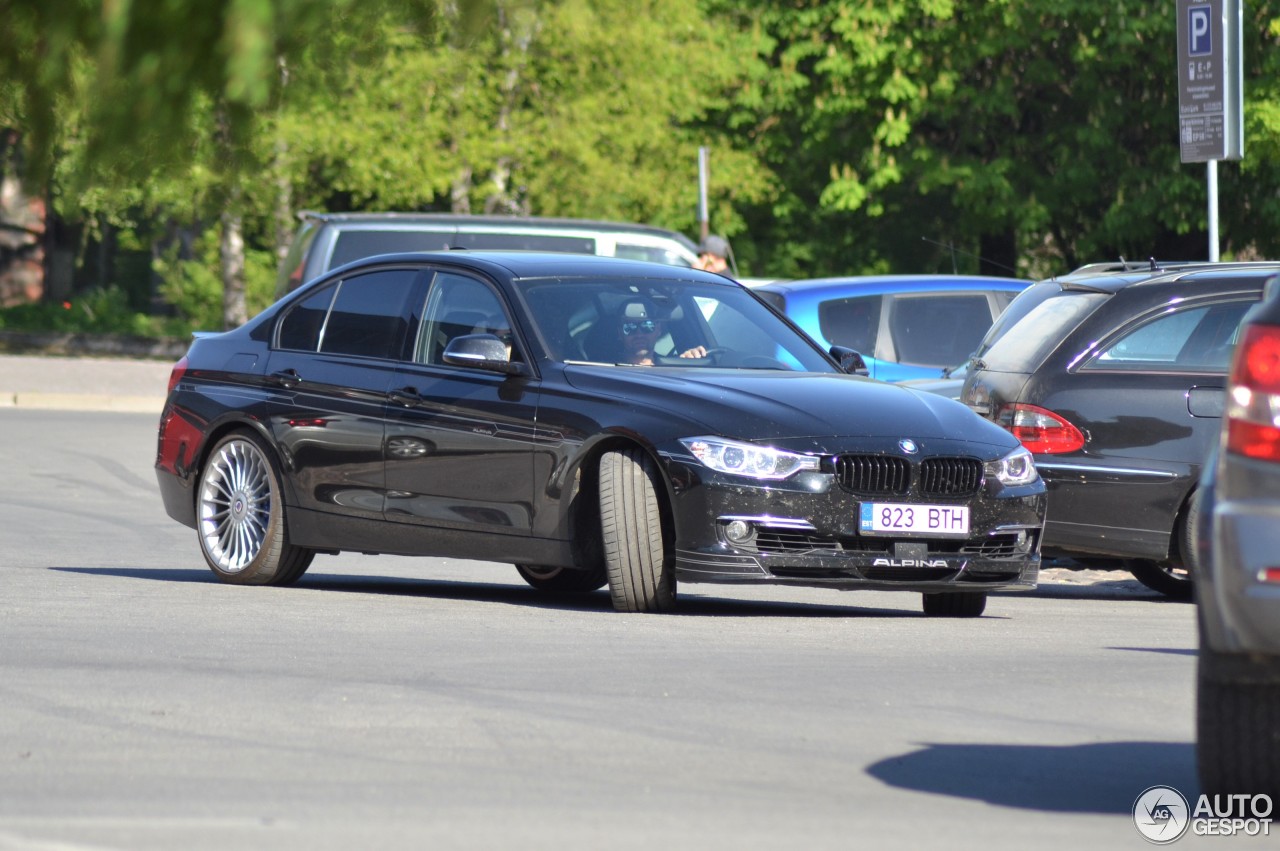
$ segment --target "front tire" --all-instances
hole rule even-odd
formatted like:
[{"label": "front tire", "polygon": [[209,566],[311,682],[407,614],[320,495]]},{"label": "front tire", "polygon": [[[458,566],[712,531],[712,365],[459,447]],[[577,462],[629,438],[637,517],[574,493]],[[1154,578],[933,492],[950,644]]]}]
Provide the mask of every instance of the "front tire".
[{"label": "front tire", "polygon": [[924,614],[931,617],[973,618],[981,616],[985,610],[988,594],[976,592],[933,592],[921,594]]},{"label": "front tire", "polygon": [[597,590],[605,586],[608,581],[607,571],[603,564],[587,571],[560,567],[548,567],[516,564],[516,568],[521,577],[532,587],[540,591],[552,593],[585,593]]},{"label": "front tire", "polygon": [[676,589],[673,567],[666,551],[658,496],[660,479],[653,461],[639,447],[606,452],[601,460],[599,479],[600,516],[608,583],[615,611],[645,613],[667,612],[674,608]]},{"label": "front tire", "polygon": [[297,581],[310,565],[315,552],[289,544],[281,494],[280,477],[265,441],[249,431],[236,431],[221,439],[210,453],[200,473],[196,497],[197,531],[202,553],[209,567],[220,580],[232,584],[263,585],[284,585]]}]

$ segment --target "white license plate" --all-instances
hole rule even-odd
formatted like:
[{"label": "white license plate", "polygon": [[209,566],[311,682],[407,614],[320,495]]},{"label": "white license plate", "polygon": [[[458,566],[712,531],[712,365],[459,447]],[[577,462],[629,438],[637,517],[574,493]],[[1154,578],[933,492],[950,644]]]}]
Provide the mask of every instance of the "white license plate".
[{"label": "white license plate", "polygon": [[907,533],[950,536],[967,536],[969,532],[969,506],[883,503],[862,503],[860,511],[859,529],[863,533]]}]

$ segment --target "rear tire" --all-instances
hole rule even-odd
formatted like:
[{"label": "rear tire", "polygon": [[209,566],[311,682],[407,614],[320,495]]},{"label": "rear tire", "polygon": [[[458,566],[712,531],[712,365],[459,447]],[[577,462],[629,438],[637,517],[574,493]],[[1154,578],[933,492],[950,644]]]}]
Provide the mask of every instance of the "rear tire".
[{"label": "rear tire", "polygon": [[581,570],[559,567],[547,567],[517,564],[516,568],[521,577],[532,587],[540,591],[552,593],[583,593],[595,591],[605,586],[609,580],[604,564],[589,570]]},{"label": "rear tire", "polygon": [[280,477],[270,449],[260,437],[249,431],[234,431],[220,440],[210,453],[199,475],[196,496],[197,532],[201,550],[209,567],[220,580],[232,584],[263,585],[284,585],[297,581],[310,565],[315,552],[289,544],[281,492]]},{"label": "rear tire", "polygon": [[601,527],[609,589],[615,610],[622,612],[649,613],[666,612],[674,609],[676,590],[674,571],[666,552],[658,497],[659,485],[658,473],[652,460],[639,447],[606,452],[601,460],[599,480]]},{"label": "rear tire", "polygon": [[1269,793],[1273,801],[1280,799],[1280,684],[1274,681],[1242,682],[1229,679],[1222,670],[1224,658],[1201,643],[1197,675],[1197,764],[1202,793],[1212,795]]},{"label": "rear tire", "polygon": [[1183,511],[1176,520],[1172,558],[1166,562],[1144,559],[1127,560],[1126,565],[1135,578],[1145,586],[1174,600],[1190,602],[1194,599],[1194,575],[1198,568],[1198,554],[1196,542],[1200,520],[1200,492],[1197,488],[1184,504]]},{"label": "rear tire", "polygon": [[927,592],[922,594],[923,611],[927,617],[973,618],[981,616],[985,610],[988,595],[984,593],[956,592]]}]

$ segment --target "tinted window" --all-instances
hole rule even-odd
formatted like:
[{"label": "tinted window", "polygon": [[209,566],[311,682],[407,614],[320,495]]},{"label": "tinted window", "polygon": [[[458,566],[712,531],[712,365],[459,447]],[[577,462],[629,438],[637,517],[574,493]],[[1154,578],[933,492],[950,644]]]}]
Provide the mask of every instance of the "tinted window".
[{"label": "tinted window", "polygon": [[542,251],[588,254],[596,254],[595,239],[584,237],[562,236],[534,234],[475,233],[458,232],[453,246],[478,249],[519,250]]},{"label": "tinted window", "polygon": [[874,354],[878,333],[883,296],[878,295],[831,300],[818,305],[820,333],[832,344],[848,347],[867,355]]},{"label": "tinted window", "polygon": [[1060,292],[1062,287],[1054,282],[1042,282],[1031,286],[1016,295],[998,315],[988,331],[984,336],[975,353],[981,357],[1009,328],[1013,326],[1044,300]]},{"label": "tinted window", "polygon": [[651,246],[617,242],[615,246],[615,256],[620,258],[660,263],[666,265],[690,267],[690,262],[675,251]]},{"label": "tinted window", "polygon": [[992,345],[982,358],[987,368],[994,371],[1024,373],[1034,372],[1051,352],[1088,316],[1112,296],[1105,293],[1070,291],[1060,291],[1054,295],[1041,301]]},{"label": "tinted window", "polygon": [[1241,318],[1253,302],[1237,301],[1174,311],[1150,320],[1131,330],[1109,345],[1086,364],[1086,368],[1098,369],[1151,370],[1207,370],[1226,373]]},{"label": "tinted window", "polygon": [[277,344],[279,348],[304,351],[317,351],[321,331],[337,286],[329,286],[310,295],[289,310],[283,318],[279,326]]},{"label": "tinted window", "polygon": [[477,333],[492,333],[510,342],[510,325],[498,295],[482,281],[455,273],[438,273],[433,281],[428,296],[415,356],[417,362],[443,366],[443,352],[450,341],[457,337]]},{"label": "tinted window", "polygon": [[335,268],[356,260],[382,254],[421,251],[431,251],[447,249],[453,236],[453,229],[442,231],[408,230],[344,230],[337,236],[328,268]]},{"label": "tinted window", "polygon": [[950,295],[934,294],[909,297],[896,297],[892,300],[889,327],[896,353],[896,360],[901,363],[942,367],[961,363],[975,350],[993,319],[990,306],[984,293]]},{"label": "tinted window", "polygon": [[406,325],[403,313],[416,273],[411,270],[384,270],[354,277],[340,282],[333,305],[321,336],[320,352],[382,358],[398,357],[402,350]]}]

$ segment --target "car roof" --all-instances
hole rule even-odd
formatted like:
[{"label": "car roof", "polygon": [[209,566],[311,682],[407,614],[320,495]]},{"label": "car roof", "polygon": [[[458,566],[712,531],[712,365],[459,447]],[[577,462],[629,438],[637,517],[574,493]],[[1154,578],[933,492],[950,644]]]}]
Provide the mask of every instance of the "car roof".
[{"label": "car roof", "polygon": [[566,230],[657,235],[676,238],[691,248],[696,248],[695,244],[682,233],[652,225],[585,219],[519,216],[491,216],[460,214],[389,212],[327,213],[304,211],[298,214],[301,219],[373,229],[379,225],[396,227],[433,226],[444,228],[490,229],[509,233],[513,228],[537,230]]},{"label": "car roof", "polygon": [[466,268],[512,278],[570,277],[600,275],[683,280],[698,279],[736,285],[733,281],[720,275],[684,267],[646,261],[575,253],[476,249],[454,249],[446,251],[399,253],[378,255],[354,261],[324,276],[330,280],[338,273],[367,266],[432,262]]},{"label": "car roof", "polygon": [[1004,289],[1011,290],[1020,290],[1031,285],[1034,281],[1023,279],[992,276],[942,274],[896,274],[882,275],[852,276],[776,281],[755,285],[754,289],[787,294],[811,293],[832,290],[858,290],[863,289],[880,292],[896,292],[922,290]]},{"label": "car roof", "polygon": [[1108,293],[1113,294],[1131,286],[1158,286],[1177,282],[1204,281],[1273,275],[1280,271],[1280,261],[1256,261],[1221,263],[1200,262],[1159,264],[1152,261],[1150,265],[1144,264],[1142,269],[1108,267],[1110,264],[1094,264],[1078,269],[1067,275],[1048,279],[1061,285],[1064,290]]}]

